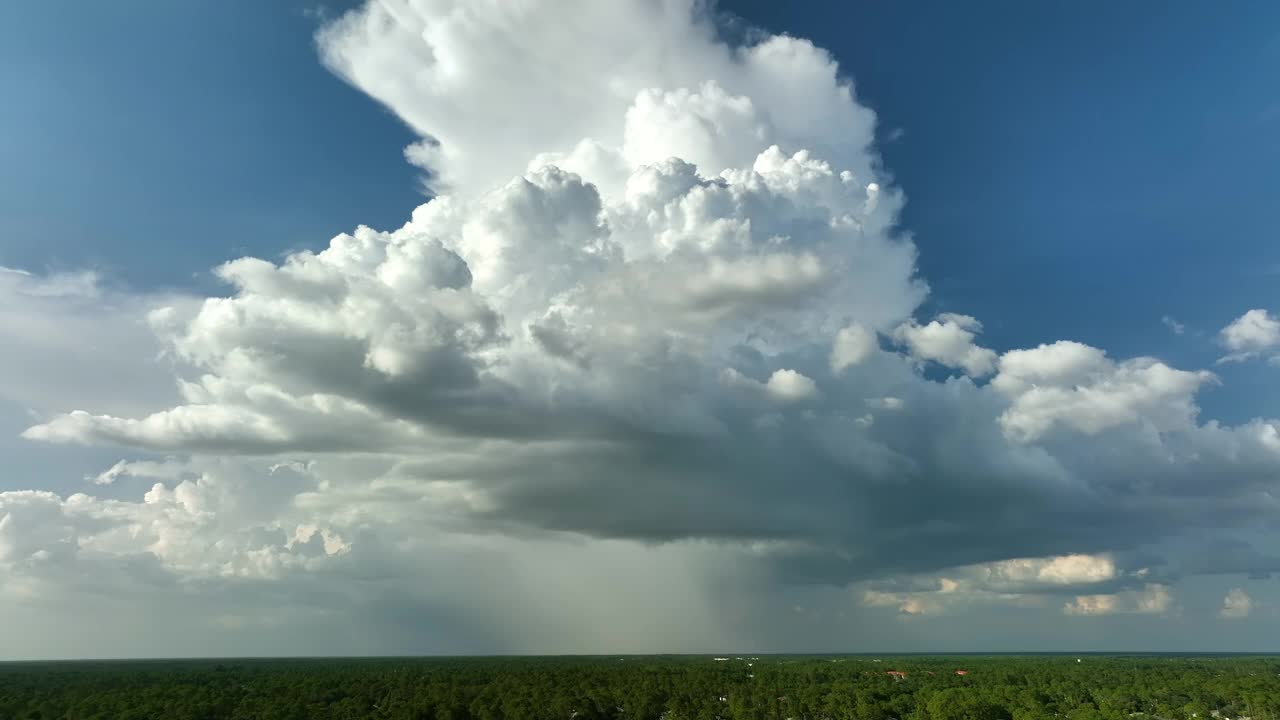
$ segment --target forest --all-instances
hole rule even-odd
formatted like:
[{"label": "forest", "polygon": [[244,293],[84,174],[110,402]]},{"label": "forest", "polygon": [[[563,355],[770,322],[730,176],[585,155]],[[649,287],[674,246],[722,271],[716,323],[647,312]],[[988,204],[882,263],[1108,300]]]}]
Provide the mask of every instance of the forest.
[{"label": "forest", "polygon": [[860,656],[588,657],[176,660],[0,663],[0,718],[7,720],[526,720],[1049,720],[1280,720],[1280,657],[1100,656]]}]

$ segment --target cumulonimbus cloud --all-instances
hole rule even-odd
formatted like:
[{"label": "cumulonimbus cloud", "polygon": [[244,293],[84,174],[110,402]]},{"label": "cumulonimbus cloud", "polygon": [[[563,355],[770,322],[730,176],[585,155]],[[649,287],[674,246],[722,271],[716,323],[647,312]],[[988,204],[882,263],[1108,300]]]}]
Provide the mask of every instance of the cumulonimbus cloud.
[{"label": "cumulonimbus cloud", "polygon": [[[104,554],[151,553],[175,573],[204,577],[315,572],[416,527],[410,507],[452,528],[487,534],[561,532],[613,541],[717,540],[787,581],[838,583],[982,566],[987,574],[967,585],[996,596],[1138,579],[1103,553],[1153,547],[1178,532],[1212,533],[1271,514],[1280,443],[1276,421],[1258,420],[1235,427],[1200,421],[1195,396],[1214,376],[1145,358],[1113,360],[1102,350],[1068,340],[1000,353],[976,344],[981,322],[961,313],[915,319],[928,287],[915,269],[916,247],[895,228],[903,196],[881,173],[872,143],[874,120],[830,55],[805,40],[769,34],[741,47],[718,40],[714,18],[692,0],[652,2],[430,3],[389,0],[355,10],[319,33],[324,62],[419,131],[424,140],[407,151],[438,194],[395,230],[358,229],[278,262],[242,257],[218,268],[229,294],[151,311],[151,329],[181,368],[181,403],[128,418],[76,407],[30,427],[25,437],[202,457],[362,459],[344,473],[280,470],[297,481],[272,518],[236,498],[279,480],[233,481],[206,469],[189,479],[161,478],[141,502],[11,496],[5,518],[45,512],[69,518],[50,539],[6,545],[6,562],[23,561],[56,547]],[[1067,612],[1098,615],[1120,607],[1112,592],[1078,596]],[[1166,595],[1114,587],[1134,594],[1134,608],[1163,613]],[[881,593],[871,603],[930,607]],[[233,537],[208,555],[209,532]]]}]

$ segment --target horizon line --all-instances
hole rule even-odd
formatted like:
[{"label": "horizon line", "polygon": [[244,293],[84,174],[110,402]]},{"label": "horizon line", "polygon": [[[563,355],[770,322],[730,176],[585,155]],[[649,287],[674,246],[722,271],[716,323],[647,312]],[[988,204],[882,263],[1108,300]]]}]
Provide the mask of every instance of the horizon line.
[{"label": "horizon line", "polygon": [[442,653],[367,655],[289,655],[98,657],[68,657],[0,659],[0,664],[38,663],[157,662],[282,661],[291,660],[399,660],[481,659],[634,658],[711,658],[728,656],[732,659],[762,658],[895,657],[1032,657],[1090,656],[1095,657],[1273,657],[1280,656],[1280,651],[1183,650],[1130,650],[1122,651],[1100,650],[1028,650],[1024,651],[938,651],[766,652],[758,651],[736,652],[717,651],[709,652],[605,653],[484,653],[464,654]]}]

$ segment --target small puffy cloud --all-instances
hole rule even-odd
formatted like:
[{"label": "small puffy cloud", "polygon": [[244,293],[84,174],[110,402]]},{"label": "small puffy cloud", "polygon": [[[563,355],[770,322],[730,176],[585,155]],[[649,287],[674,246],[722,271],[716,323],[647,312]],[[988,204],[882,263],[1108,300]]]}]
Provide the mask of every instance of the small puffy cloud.
[{"label": "small puffy cloud", "polygon": [[1068,615],[1088,616],[1095,615],[1109,615],[1119,613],[1130,613],[1154,615],[1168,615],[1174,610],[1174,600],[1168,585],[1152,583],[1139,590],[1110,594],[1080,595],[1075,597],[1064,605],[1063,612]]},{"label": "small puffy cloud", "polygon": [[993,385],[1007,394],[1017,394],[1040,385],[1067,386],[1081,384],[1097,373],[1107,370],[1110,366],[1105,351],[1081,343],[1070,341],[1059,341],[1054,343],[1041,345],[1036,348],[1011,350],[1000,357],[998,377],[993,380]]},{"label": "small puffy cloud", "polygon": [[875,408],[887,410],[898,410],[903,408],[905,404],[901,398],[890,396],[876,398],[871,398],[866,401],[868,406]]},{"label": "small puffy cloud", "polygon": [[1135,593],[1136,611],[1140,613],[1162,615],[1169,613],[1174,607],[1173,597],[1168,586],[1161,584],[1149,584],[1142,591]]},{"label": "small puffy cloud", "polygon": [[829,362],[831,370],[836,373],[840,373],[849,367],[857,365],[871,356],[879,347],[876,334],[861,325],[854,324],[840,329],[836,335],[831,352]]},{"label": "small puffy cloud", "polygon": [[797,401],[812,398],[818,394],[816,383],[811,379],[802,374],[790,369],[779,369],[772,374],[766,384],[766,389],[770,395],[784,401]]},{"label": "small puffy cloud", "polygon": [[1250,595],[1241,588],[1231,588],[1225,596],[1219,613],[1220,617],[1233,619],[1248,617],[1253,609],[1253,601]]},{"label": "small puffy cloud", "polygon": [[873,590],[868,590],[864,593],[862,601],[864,605],[870,607],[894,607],[901,615],[919,615],[936,614],[942,611],[942,606],[931,598],[919,594],[905,593],[892,593]]},{"label": "small puffy cloud", "polygon": [[919,360],[933,361],[946,366],[960,369],[974,377],[983,377],[994,371],[997,356],[994,351],[977,346],[973,341],[982,328],[981,323],[971,316],[945,313],[925,325],[919,325],[913,320],[903,324],[894,330],[894,339],[906,346],[913,357]]},{"label": "small puffy cloud", "polygon": [[1021,558],[954,568],[945,575],[908,577],[876,582],[862,594],[866,606],[906,608],[926,608],[929,614],[957,614],[988,606],[1046,607],[1049,598],[1070,596],[1062,605],[1062,611],[1069,615],[1105,615],[1119,613],[1167,615],[1175,608],[1169,585],[1150,581],[1148,569],[1123,570],[1110,555],[1075,554],[1040,558]]},{"label": "small puffy cloud", "polygon": [[[780,369],[773,372],[766,381],[761,382],[745,375],[733,368],[726,368],[719,374],[719,381],[722,386],[738,394],[744,399],[757,398],[765,399],[775,404],[791,404],[815,398],[820,394],[815,381],[799,372],[789,369]],[[773,425],[778,419],[772,415],[767,415],[766,425]]]},{"label": "small puffy cloud", "polygon": [[[965,612],[979,606],[1002,605],[1039,606],[1041,597],[1074,593],[1084,589],[1113,588],[1138,579],[1134,573],[1122,571],[1109,555],[1074,554],[1036,558],[1019,558],[952,568],[944,575],[929,575],[899,578],[876,582],[863,593],[863,604],[875,607],[893,606],[908,614],[922,614],[908,611],[908,607],[932,614]],[[1101,612],[1100,604],[1107,604],[1112,594],[1096,593],[1086,594],[1079,603],[1069,601],[1073,612]]]},{"label": "small puffy cloud", "polygon": [[1022,558],[990,563],[980,568],[981,578],[985,586],[1009,589],[1041,586],[1089,584],[1110,581],[1119,576],[1115,561],[1108,555],[1072,554],[1045,558]]},{"label": "small puffy cloud", "polygon": [[1280,320],[1264,309],[1251,309],[1222,329],[1219,334],[1220,344],[1230,352],[1218,362],[1233,362],[1247,360],[1269,352],[1280,346]]},{"label": "small puffy cloud", "polygon": [[1170,316],[1166,315],[1161,317],[1161,322],[1167,327],[1176,335],[1183,335],[1186,330],[1185,324],[1178,321]]},{"label": "small puffy cloud", "polygon": [[1060,427],[1091,435],[1125,424],[1143,424],[1160,432],[1191,426],[1198,411],[1193,397],[1200,387],[1217,379],[1212,373],[1177,370],[1151,358],[1136,358],[1117,363],[1109,359],[1102,350],[1071,341],[1060,341],[1032,349],[1008,351],[999,359],[999,371],[990,385],[1010,399],[1011,405],[1000,417],[1001,426],[1010,437],[1023,441],[1033,441]]},{"label": "small puffy cloud", "polygon": [[1064,606],[1064,613],[1070,615],[1088,616],[1095,615],[1109,615],[1115,613],[1118,608],[1118,599],[1116,595],[1102,594],[1098,595],[1088,595],[1078,596],[1067,602]]}]

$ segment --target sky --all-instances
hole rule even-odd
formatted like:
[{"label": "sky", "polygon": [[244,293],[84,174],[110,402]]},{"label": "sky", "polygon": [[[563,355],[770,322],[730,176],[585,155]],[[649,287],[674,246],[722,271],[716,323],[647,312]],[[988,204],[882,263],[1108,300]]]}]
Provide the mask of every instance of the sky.
[{"label": "sky", "polygon": [[1276,189],[1280,187],[1280,10],[1273,5],[849,3],[535,0],[522,4],[408,0],[372,2],[78,3],[58,0],[0,6],[0,557],[0,658],[489,653],[1274,650],[1280,637],[1278,529],[1280,316]]}]

